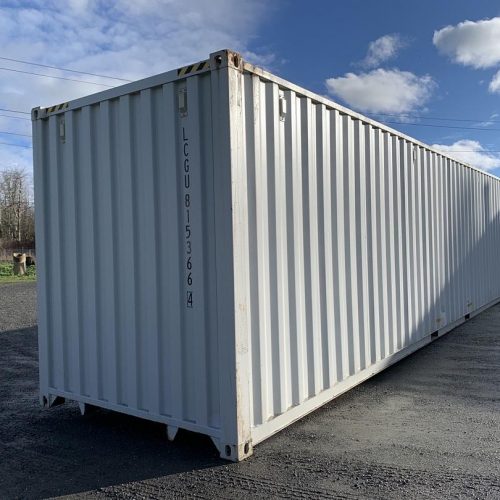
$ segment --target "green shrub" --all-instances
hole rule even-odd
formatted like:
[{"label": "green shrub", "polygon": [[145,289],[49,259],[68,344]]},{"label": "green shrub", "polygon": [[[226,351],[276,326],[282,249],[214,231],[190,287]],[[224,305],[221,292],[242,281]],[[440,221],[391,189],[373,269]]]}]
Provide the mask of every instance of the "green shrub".
[{"label": "green shrub", "polygon": [[27,267],[26,274],[22,276],[15,276],[13,270],[14,266],[12,262],[0,262],[0,282],[5,281],[11,282],[12,281],[19,281],[28,280],[26,281],[36,280],[36,266]]},{"label": "green shrub", "polygon": [[0,277],[14,276],[13,275],[13,265],[12,263],[4,262],[0,262]]}]

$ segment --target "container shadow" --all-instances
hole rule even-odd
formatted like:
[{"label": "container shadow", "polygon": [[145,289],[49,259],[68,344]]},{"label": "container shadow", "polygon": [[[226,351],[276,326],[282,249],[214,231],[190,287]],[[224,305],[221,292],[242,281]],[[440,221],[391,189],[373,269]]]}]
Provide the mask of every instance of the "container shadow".
[{"label": "container shadow", "polygon": [[180,431],[174,442],[168,442],[164,425],[110,411],[98,409],[82,417],[76,403],[68,402],[63,405],[43,410],[38,403],[38,356],[36,327],[14,331],[0,332],[0,497],[5,498],[42,498],[83,492],[104,487],[224,465],[210,439],[202,435]]}]

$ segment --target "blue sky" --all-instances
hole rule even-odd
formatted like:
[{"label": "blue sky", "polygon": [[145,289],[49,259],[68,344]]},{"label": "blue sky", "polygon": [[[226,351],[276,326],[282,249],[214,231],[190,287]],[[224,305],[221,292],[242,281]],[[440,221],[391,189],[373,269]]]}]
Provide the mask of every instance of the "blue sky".
[{"label": "blue sky", "polygon": [[[226,47],[241,51],[248,58],[287,79],[382,121],[400,122],[391,126],[432,145],[436,145],[479,167],[500,176],[500,130],[500,105],[500,3],[490,0],[453,0],[406,2],[391,0],[308,1],[196,0],[117,0],[113,2],[98,0],[40,0],[8,1],[0,3],[0,56],[133,80],[206,58],[210,52]],[[37,105],[49,105],[98,91],[106,87],[92,84],[53,79],[0,69],[0,108],[25,111]],[[118,81],[63,72],[0,59],[0,67],[89,81],[103,85],[117,85]],[[0,144],[0,169],[16,166],[31,170],[31,149]],[[28,115],[1,111],[0,131],[30,135]],[[0,142],[29,146],[31,140],[25,136],[0,133]]]}]

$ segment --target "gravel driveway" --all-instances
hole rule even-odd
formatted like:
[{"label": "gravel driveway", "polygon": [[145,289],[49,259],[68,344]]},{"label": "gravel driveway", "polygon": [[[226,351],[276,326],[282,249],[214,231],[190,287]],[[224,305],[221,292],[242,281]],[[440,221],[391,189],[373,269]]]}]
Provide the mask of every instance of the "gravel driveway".
[{"label": "gravel driveway", "polygon": [[36,325],[36,282],[20,282],[22,283],[0,284],[0,332],[5,331],[31,327]]},{"label": "gravel driveway", "polygon": [[[74,402],[43,411],[38,405],[37,356],[37,328],[23,328],[34,322],[34,288],[32,284],[0,286],[1,333],[0,338],[0,498],[39,498],[62,495],[78,498],[232,498],[311,498],[500,498],[500,306],[496,306],[256,447],[254,456],[242,463],[232,464],[220,460],[208,438],[181,431],[173,444],[166,441],[164,426],[101,409],[82,418]],[[10,307],[19,301],[24,304],[24,309]]]}]

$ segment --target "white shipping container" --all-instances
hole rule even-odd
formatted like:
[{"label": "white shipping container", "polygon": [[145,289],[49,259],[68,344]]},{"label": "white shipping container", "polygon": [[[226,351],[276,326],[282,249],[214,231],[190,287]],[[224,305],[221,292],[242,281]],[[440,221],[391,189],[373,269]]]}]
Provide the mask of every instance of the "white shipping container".
[{"label": "white shipping container", "polygon": [[254,445],[468,319],[500,299],[500,179],[461,163],[409,137],[251,65],[232,51],[219,51],[206,61],[50,108],[33,109],[39,317],[41,403],[49,407],[65,398],[89,404],[165,423],[171,440],[179,427],[211,436],[224,459],[239,460],[251,455]]}]

